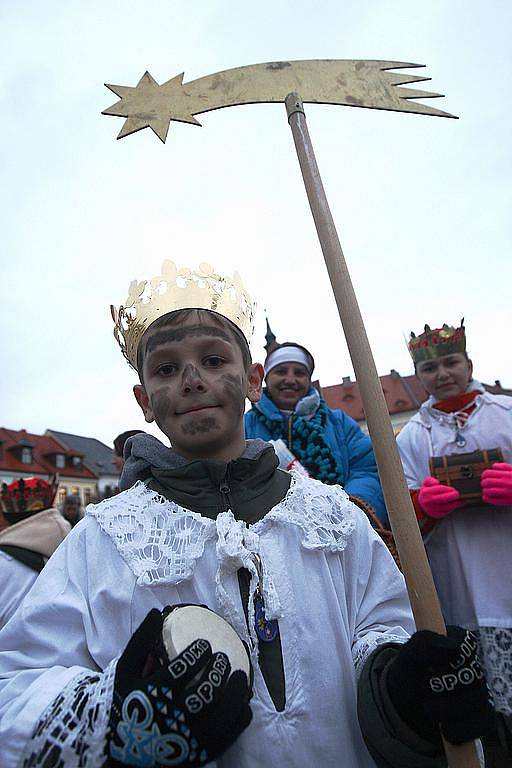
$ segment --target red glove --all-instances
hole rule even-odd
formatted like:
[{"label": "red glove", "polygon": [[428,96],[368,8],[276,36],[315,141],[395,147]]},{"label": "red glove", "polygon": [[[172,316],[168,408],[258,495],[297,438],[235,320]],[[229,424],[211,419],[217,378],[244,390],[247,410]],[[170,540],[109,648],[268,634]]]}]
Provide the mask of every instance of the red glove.
[{"label": "red glove", "polygon": [[482,497],[484,502],[498,506],[505,506],[512,505],[512,465],[502,462],[498,462],[493,464],[491,469],[488,469],[483,472],[481,477]]},{"label": "red glove", "polygon": [[434,477],[429,476],[424,479],[419,492],[418,500],[421,507],[425,514],[432,518],[437,519],[443,518],[458,507],[462,506],[464,502],[461,500],[459,491],[454,488],[442,484]]}]

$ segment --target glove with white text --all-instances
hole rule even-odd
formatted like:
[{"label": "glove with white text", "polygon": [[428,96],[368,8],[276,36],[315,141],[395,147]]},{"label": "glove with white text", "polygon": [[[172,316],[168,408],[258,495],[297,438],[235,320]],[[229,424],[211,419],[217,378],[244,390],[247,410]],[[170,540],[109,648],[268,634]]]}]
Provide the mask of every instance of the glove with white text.
[{"label": "glove with white text", "polygon": [[109,726],[107,750],[111,765],[116,767],[134,765],[158,768],[169,765],[196,768],[216,759],[230,746],[250,723],[252,715],[249,703],[251,694],[245,673],[239,670],[230,675],[230,665],[225,653],[212,653],[210,642],[199,638],[168,664],[144,676],[151,650],[160,637],[163,620],[162,614],[153,608],[130,639],[117,665]]},{"label": "glove with white text", "polygon": [[384,672],[387,690],[392,703],[402,720],[427,741],[435,743],[439,740],[439,727],[445,739],[454,744],[458,744],[478,738],[488,733],[493,723],[493,711],[483,673],[477,655],[478,645],[476,636],[471,632],[456,626],[447,627],[448,637],[426,630],[418,631],[398,651],[396,656]]}]

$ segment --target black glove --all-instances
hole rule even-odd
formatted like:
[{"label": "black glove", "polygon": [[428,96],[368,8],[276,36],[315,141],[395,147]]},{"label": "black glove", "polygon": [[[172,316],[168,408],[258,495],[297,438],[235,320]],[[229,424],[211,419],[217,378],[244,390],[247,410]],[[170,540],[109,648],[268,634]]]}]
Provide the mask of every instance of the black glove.
[{"label": "black glove", "polygon": [[395,658],[385,671],[387,690],[392,703],[402,719],[418,734],[432,743],[439,742],[439,726],[444,737],[453,744],[460,744],[482,736],[489,732],[494,717],[485,680],[478,658],[478,640],[472,632],[456,626],[447,627],[448,637],[426,630],[416,632],[398,651]]},{"label": "black glove", "polygon": [[209,642],[199,638],[166,666],[161,666],[144,678],[144,670],[148,668],[148,659],[162,629],[163,617],[158,610],[152,609],[130,639],[117,665],[109,726],[107,750],[111,766],[130,765],[160,767],[172,765],[193,768],[214,760],[226,750],[250,723],[252,716],[249,704],[251,694],[245,673],[237,670],[230,676],[230,665],[225,653],[213,653]]}]

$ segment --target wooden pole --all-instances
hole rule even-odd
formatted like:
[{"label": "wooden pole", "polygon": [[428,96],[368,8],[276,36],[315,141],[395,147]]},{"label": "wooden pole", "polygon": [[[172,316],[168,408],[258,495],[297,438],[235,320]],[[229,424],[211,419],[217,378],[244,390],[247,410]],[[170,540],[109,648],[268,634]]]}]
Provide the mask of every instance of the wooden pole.
[{"label": "wooden pole", "polygon": [[[400,558],[417,629],[428,629],[442,634],[446,632],[438,598],[403,471],[387,407],[356,297],[321,179],[308,130],[302,101],[297,93],[290,93],[285,100],[286,109],[308,198],[360,391],[391,525]],[[479,768],[479,762],[473,741],[457,747],[445,742],[445,751],[451,768]]]}]

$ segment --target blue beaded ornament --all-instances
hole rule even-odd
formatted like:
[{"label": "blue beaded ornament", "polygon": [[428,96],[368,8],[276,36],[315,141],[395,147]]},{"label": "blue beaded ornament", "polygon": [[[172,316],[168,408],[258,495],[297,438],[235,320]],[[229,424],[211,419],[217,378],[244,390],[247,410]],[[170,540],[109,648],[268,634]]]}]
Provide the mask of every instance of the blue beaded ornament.
[{"label": "blue beaded ornament", "polygon": [[267,621],[265,614],[264,601],[258,589],[254,597],[254,610],[255,614],[254,619],[254,625],[257,636],[262,642],[272,642],[277,637],[278,631],[278,624],[277,620],[271,620]]}]

